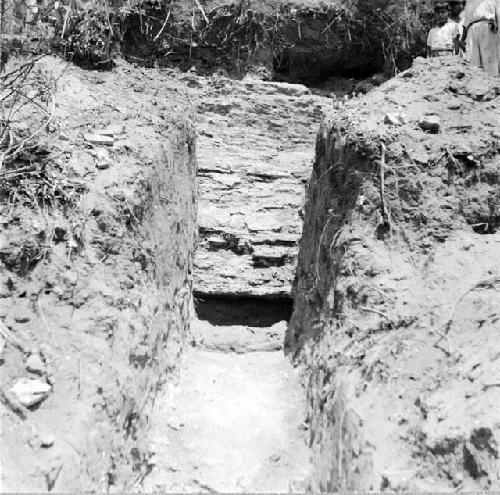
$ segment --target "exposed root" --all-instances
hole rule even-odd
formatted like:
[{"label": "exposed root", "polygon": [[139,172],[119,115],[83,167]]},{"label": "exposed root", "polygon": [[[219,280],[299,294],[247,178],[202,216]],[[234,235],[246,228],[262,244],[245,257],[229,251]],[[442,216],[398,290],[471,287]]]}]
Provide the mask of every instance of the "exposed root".
[{"label": "exposed root", "polygon": [[381,154],[379,164],[379,185],[380,195],[381,209],[382,221],[378,224],[376,228],[377,236],[380,239],[384,239],[385,235],[389,232],[391,227],[389,219],[389,215],[386,204],[385,191],[385,179],[386,157],[386,146],[382,141],[380,145],[381,150]]},{"label": "exposed root", "polygon": [[364,281],[364,285],[373,290],[394,304],[396,303],[395,300],[383,291],[380,289]]},{"label": "exposed root", "polygon": [[492,277],[494,278],[484,279],[478,282],[464,292],[458,299],[454,305],[451,313],[448,319],[443,327],[441,331],[444,335],[448,335],[456,313],[457,308],[460,303],[469,293],[474,292],[480,290],[485,290],[496,289],[496,285],[500,285],[500,277]]},{"label": "exposed root", "polygon": [[[452,348],[449,336],[449,334],[451,327],[456,315],[457,308],[461,301],[469,294],[476,291],[495,289],[500,283],[500,277],[493,277],[488,279],[484,279],[478,282],[464,292],[457,300],[454,305],[450,315],[445,324],[439,330],[435,329],[433,331],[440,337],[434,344],[435,347],[443,351],[449,358],[455,353]],[[440,344],[445,339],[448,345],[448,349],[444,349]]]},{"label": "exposed root", "polygon": [[392,323],[392,321],[387,314],[383,313],[383,312],[373,308],[365,307],[360,307],[361,310],[364,311],[373,313],[385,318]]}]

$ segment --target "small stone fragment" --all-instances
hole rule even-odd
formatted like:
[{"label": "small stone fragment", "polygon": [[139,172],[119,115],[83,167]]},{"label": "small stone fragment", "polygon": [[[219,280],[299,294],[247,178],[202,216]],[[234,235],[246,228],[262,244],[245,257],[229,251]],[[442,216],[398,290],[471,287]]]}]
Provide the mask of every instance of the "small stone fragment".
[{"label": "small stone fragment", "polygon": [[384,119],[384,123],[388,125],[400,125],[399,115],[396,113],[386,113]]},{"label": "small stone fragment", "polygon": [[92,144],[99,145],[105,145],[112,146],[114,143],[114,138],[109,136],[96,134],[84,134],[84,139],[88,142]]},{"label": "small stone fragment", "polygon": [[184,423],[183,423],[178,420],[174,419],[175,420],[172,420],[167,423],[167,426],[175,431],[179,431],[184,427]]},{"label": "small stone fragment", "polygon": [[43,433],[39,435],[40,445],[42,446],[40,447],[49,448],[54,444],[55,440],[54,436],[52,434],[48,433]]},{"label": "small stone fragment", "polygon": [[14,319],[16,322],[21,324],[26,323],[30,321],[30,318],[26,315],[19,314],[21,315],[16,315],[15,314]]},{"label": "small stone fragment", "polygon": [[124,126],[120,124],[113,124],[103,129],[95,131],[95,134],[112,137],[119,135],[124,133]]},{"label": "small stone fragment", "polygon": [[104,148],[99,148],[96,150],[96,154],[95,156],[97,161],[106,161],[110,160],[110,155],[108,150]]},{"label": "small stone fragment", "polygon": [[426,132],[427,132],[435,134],[439,132],[440,128],[440,119],[438,116],[432,115],[428,115],[430,116],[425,116],[420,122],[419,124],[420,128]]},{"label": "small stone fragment", "polygon": [[110,163],[108,162],[98,162],[97,161],[96,166],[99,170],[105,170],[109,168],[110,167]]},{"label": "small stone fragment", "polygon": [[57,355],[53,347],[50,345],[46,343],[41,343],[39,349],[40,349],[40,353],[45,363],[53,361],[56,359]]},{"label": "small stone fragment", "polygon": [[253,249],[252,259],[255,266],[263,267],[274,266],[280,266],[285,263],[286,258],[288,254],[288,249],[280,246],[255,246]]},{"label": "small stone fragment", "polygon": [[255,232],[274,231],[278,231],[282,230],[283,224],[276,217],[273,213],[248,213],[246,216],[246,223],[249,230]]},{"label": "small stone fragment", "polygon": [[207,240],[209,244],[210,248],[215,249],[224,248],[228,246],[228,241],[227,241],[222,237],[217,236],[212,236]]},{"label": "small stone fragment", "polygon": [[21,404],[27,407],[30,407],[41,402],[47,398],[51,390],[51,386],[48,384],[37,379],[32,379],[20,378],[11,389]]},{"label": "small stone fragment", "polygon": [[35,373],[41,375],[45,372],[45,367],[44,363],[42,359],[38,353],[34,354],[31,354],[28,358],[26,362],[26,369],[30,372]]},{"label": "small stone fragment", "polygon": [[280,178],[286,178],[290,176],[290,173],[287,171],[281,170],[277,167],[270,166],[269,164],[257,164],[252,167],[249,171],[249,175],[257,176],[263,179],[267,179],[272,180]]}]

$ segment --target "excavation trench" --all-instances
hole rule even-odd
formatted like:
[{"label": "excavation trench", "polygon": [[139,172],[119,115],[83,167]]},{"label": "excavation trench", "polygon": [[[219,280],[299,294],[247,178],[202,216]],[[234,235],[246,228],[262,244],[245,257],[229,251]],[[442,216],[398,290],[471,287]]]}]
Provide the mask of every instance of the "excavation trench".
[{"label": "excavation trench", "polygon": [[159,398],[152,420],[153,432],[154,471],[148,479],[146,488],[153,490],[245,492],[266,491],[286,492],[304,487],[309,473],[309,454],[301,427],[305,410],[304,396],[297,372],[285,357],[282,350],[286,324],[291,312],[290,299],[234,298],[217,297],[198,300],[196,305],[197,319],[193,322],[194,344],[183,355],[179,382]]},{"label": "excavation trench", "polygon": [[284,338],[293,307],[291,291],[302,224],[300,214],[314,154],[314,139],[324,106],[331,105],[331,100],[314,95],[305,86],[255,80],[234,81],[228,78],[204,78],[192,74],[184,76],[189,86],[197,90],[199,101],[197,154],[199,187],[199,236],[194,273],[194,295],[196,316],[191,325],[191,344],[182,357],[178,381],[158,396],[151,420],[153,470],[145,483],[145,489],[174,491],[269,492],[303,491],[309,484],[310,454],[306,444],[305,395],[299,374],[284,354]]}]

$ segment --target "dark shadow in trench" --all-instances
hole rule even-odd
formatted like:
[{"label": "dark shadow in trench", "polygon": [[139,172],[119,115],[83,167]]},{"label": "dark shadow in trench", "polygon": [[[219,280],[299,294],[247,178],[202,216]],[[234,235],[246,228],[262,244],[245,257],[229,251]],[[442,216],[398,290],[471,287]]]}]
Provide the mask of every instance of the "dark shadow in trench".
[{"label": "dark shadow in trench", "polygon": [[195,307],[198,319],[207,321],[213,325],[226,326],[233,326],[237,325],[255,327],[269,327],[281,321],[289,321],[293,310],[293,298],[241,297],[205,296],[195,297]]}]

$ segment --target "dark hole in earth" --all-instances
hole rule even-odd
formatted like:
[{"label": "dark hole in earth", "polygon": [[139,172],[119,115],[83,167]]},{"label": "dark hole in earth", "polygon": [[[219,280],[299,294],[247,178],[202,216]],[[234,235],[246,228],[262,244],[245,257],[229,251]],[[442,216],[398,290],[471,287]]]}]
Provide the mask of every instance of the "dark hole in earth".
[{"label": "dark hole in earth", "polygon": [[237,325],[255,327],[269,327],[281,321],[289,321],[293,308],[293,299],[284,297],[283,298],[235,297],[207,296],[200,296],[195,298],[195,307],[198,318],[209,322],[213,325],[226,326],[230,326]]}]

